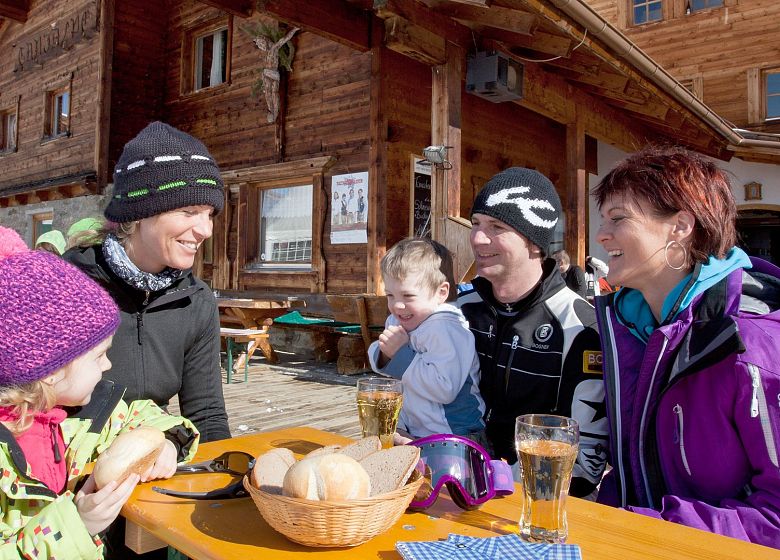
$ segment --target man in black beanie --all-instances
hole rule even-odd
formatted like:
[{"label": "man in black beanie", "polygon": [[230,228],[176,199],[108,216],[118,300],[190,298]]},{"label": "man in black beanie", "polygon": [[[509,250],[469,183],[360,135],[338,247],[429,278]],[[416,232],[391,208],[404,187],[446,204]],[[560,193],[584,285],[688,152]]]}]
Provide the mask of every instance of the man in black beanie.
[{"label": "man in black beanie", "polygon": [[514,167],[497,174],[486,183],[473,202],[471,242],[478,272],[472,288],[461,293],[457,301],[473,332],[481,368],[480,390],[485,401],[487,434],[495,457],[504,459],[513,465],[516,480],[520,480],[514,443],[514,425],[516,416],[529,413],[546,413],[573,417],[580,426],[580,446],[570,491],[573,496],[583,497],[593,494],[602,476],[606,461],[607,427],[601,371],[601,352],[593,307],[565,285],[554,259],[547,256],[561,213],[561,204],[554,186],[545,176],[534,170]]}]

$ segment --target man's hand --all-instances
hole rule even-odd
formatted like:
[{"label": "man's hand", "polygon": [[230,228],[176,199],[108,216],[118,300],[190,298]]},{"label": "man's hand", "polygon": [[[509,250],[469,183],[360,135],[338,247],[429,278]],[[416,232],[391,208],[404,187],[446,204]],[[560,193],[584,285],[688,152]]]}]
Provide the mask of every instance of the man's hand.
[{"label": "man's hand", "polygon": [[163,445],[163,449],[155,462],[141,477],[141,482],[146,482],[151,480],[171,478],[175,474],[177,466],[177,457],[178,453],[174,444],[170,441],[166,439]]},{"label": "man's hand", "polygon": [[104,530],[116,519],[121,509],[132,493],[140,478],[138,474],[132,474],[119,485],[113,480],[97,492],[94,479],[91,475],[76,495],[74,501],[78,512],[89,534],[94,536]]},{"label": "man's hand", "polygon": [[386,358],[385,363],[391,359],[396,354],[398,350],[409,342],[409,338],[408,334],[402,326],[398,325],[391,325],[385,329],[378,339],[381,354]]}]

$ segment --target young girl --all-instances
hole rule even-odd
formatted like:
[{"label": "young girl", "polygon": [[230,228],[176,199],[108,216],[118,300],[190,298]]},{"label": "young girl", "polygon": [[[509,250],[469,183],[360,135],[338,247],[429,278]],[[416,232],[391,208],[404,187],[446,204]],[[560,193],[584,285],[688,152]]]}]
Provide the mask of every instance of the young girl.
[{"label": "young girl", "polygon": [[[104,547],[99,535],[115,520],[138,481],[172,477],[178,461],[189,460],[197,449],[198,435],[192,424],[184,418],[168,415],[148,400],[125,404],[121,399],[123,389],[101,377],[111,366],[106,354],[119,321],[117,308],[108,294],[76,268],[53,255],[42,251],[29,251],[15,231],[0,227],[0,430],[0,557],[51,558],[103,558]],[[143,424],[157,427],[166,434],[164,449],[156,462],[143,476],[133,475],[119,485],[114,480],[98,491],[91,475],[77,491],[85,467],[121,433]]]}]

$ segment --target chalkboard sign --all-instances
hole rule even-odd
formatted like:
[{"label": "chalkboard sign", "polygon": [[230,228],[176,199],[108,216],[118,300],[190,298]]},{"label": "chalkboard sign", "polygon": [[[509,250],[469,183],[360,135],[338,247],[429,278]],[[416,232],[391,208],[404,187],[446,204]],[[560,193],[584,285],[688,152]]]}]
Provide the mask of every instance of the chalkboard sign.
[{"label": "chalkboard sign", "polygon": [[412,155],[411,160],[410,208],[410,235],[418,237],[431,237],[431,187],[432,165],[422,158]]}]

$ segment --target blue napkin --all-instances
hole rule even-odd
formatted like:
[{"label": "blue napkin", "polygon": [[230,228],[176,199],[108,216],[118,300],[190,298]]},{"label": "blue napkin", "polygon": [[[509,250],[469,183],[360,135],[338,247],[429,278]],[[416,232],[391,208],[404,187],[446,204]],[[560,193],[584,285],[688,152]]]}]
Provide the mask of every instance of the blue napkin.
[{"label": "blue napkin", "polygon": [[396,548],[404,560],[555,560],[581,560],[580,548],[576,545],[533,543],[524,542],[517,534],[511,534],[488,538],[480,538],[451,534],[445,541],[422,541],[408,542],[400,541],[396,543]]}]

